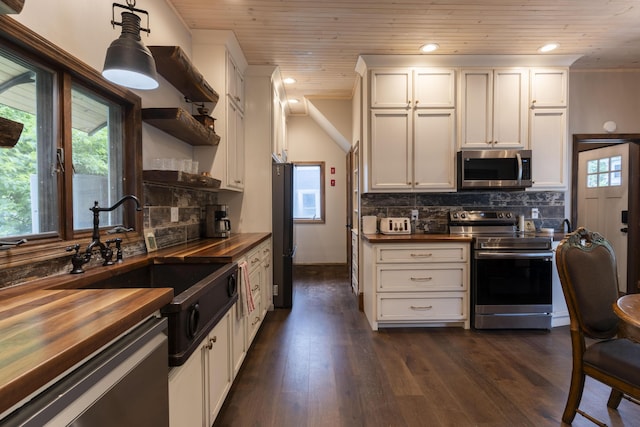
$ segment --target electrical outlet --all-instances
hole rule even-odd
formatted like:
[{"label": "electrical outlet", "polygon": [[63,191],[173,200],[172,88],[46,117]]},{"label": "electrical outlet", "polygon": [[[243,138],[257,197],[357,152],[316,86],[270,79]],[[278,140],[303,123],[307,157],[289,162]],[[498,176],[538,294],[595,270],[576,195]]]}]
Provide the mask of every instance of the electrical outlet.
[{"label": "electrical outlet", "polygon": [[537,208],[532,208],[531,213],[531,218],[534,219],[538,219],[539,217],[539,209]]},{"label": "electrical outlet", "polygon": [[418,220],[418,211],[417,209],[413,209],[412,211],[411,209],[411,220],[413,221]]},{"label": "electrical outlet", "polygon": [[179,208],[177,207],[171,207],[171,222],[178,222],[179,220]]}]

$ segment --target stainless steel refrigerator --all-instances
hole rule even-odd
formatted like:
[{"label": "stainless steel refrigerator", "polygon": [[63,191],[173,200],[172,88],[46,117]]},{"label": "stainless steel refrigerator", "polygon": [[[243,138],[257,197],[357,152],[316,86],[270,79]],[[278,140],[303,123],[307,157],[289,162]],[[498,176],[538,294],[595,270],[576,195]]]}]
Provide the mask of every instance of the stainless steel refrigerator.
[{"label": "stainless steel refrigerator", "polygon": [[272,168],[272,228],[273,250],[273,299],[274,307],[281,308],[287,308],[292,307],[293,299],[293,258],[295,254],[295,240],[293,218],[293,165],[289,163],[273,163]]}]

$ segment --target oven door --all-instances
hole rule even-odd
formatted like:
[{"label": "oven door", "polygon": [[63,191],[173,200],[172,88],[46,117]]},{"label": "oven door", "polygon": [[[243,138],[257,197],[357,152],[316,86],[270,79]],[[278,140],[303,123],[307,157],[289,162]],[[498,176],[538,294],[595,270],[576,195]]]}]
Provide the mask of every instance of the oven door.
[{"label": "oven door", "polygon": [[474,260],[472,283],[472,295],[475,312],[481,314],[505,314],[550,313],[552,309],[552,251],[539,251],[479,250],[474,252]]}]

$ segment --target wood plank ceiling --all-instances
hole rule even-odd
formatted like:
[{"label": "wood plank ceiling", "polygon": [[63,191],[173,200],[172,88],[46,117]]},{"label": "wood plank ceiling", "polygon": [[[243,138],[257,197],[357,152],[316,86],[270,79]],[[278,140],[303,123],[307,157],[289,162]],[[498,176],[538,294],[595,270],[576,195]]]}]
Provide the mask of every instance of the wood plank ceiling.
[{"label": "wood plank ceiling", "polygon": [[[640,0],[393,0],[167,0],[191,29],[229,29],[235,32],[249,64],[278,64],[284,77],[294,77],[298,82],[287,87],[287,96],[302,99],[306,97],[351,97],[356,75],[354,68],[359,54],[419,54],[418,47],[427,42],[439,43],[438,54],[536,54],[539,47],[548,42],[557,42],[561,46],[552,54],[578,54],[583,55],[572,67],[578,69],[605,69],[640,68]],[[292,107],[292,113],[304,113],[303,107]]]}]

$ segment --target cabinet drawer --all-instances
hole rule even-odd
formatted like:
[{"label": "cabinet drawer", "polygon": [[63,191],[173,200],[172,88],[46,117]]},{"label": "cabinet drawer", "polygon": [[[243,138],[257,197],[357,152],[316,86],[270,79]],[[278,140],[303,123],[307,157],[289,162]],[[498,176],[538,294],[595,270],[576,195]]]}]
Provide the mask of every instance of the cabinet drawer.
[{"label": "cabinet drawer", "polygon": [[262,260],[262,252],[261,247],[258,247],[247,254],[246,258],[250,272],[254,271],[255,269],[259,267]]},{"label": "cabinet drawer", "polygon": [[467,289],[468,275],[467,264],[430,264],[428,267],[394,266],[381,265],[377,267],[377,288],[379,292],[400,291],[463,291]]},{"label": "cabinet drawer", "polygon": [[247,347],[249,347],[254,338],[257,331],[261,324],[262,318],[262,301],[259,295],[254,301],[255,310],[248,315],[246,323],[248,340]]},{"label": "cabinet drawer", "polygon": [[467,317],[467,294],[464,292],[456,293],[452,292],[448,293],[380,294],[377,297],[377,305],[378,311],[377,320],[382,322],[387,321],[422,321],[439,320],[443,321],[458,320],[465,320]]},{"label": "cabinet drawer", "polygon": [[401,263],[399,262],[414,263],[449,262],[465,262],[468,260],[469,244],[457,244],[439,243],[437,244],[411,245],[394,246],[390,245],[380,245],[376,250],[377,263]]}]

